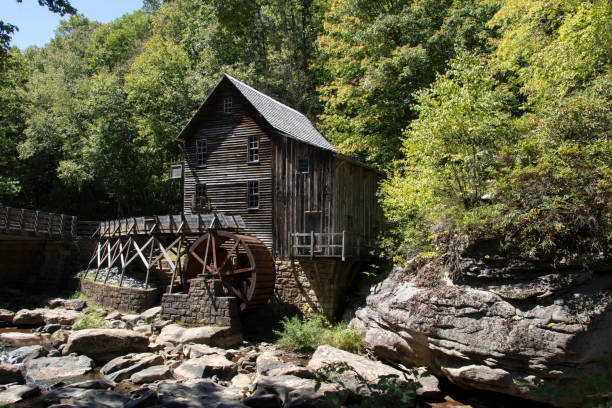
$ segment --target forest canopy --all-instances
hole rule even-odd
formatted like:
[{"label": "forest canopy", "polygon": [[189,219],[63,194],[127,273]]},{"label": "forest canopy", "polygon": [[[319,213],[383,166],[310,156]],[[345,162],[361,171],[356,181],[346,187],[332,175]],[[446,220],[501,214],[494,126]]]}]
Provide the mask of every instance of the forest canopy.
[{"label": "forest canopy", "polygon": [[90,219],[180,211],[180,185],[168,178],[168,165],[181,157],[174,138],[225,71],[306,114],[342,153],[363,160],[386,174],[379,194],[387,222],[382,239],[386,252],[399,260],[424,252],[443,254],[452,240],[494,239],[501,248],[531,256],[546,254],[562,262],[607,257],[612,243],[612,175],[610,169],[612,5],[608,0],[401,0],[372,2],[359,0],[169,0],[144,2],[142,9],[103,25],[77,14],[63,20],[53,39],[42,48],[7,49],[0,75],[0,202],[5,205],[71,213]]}]

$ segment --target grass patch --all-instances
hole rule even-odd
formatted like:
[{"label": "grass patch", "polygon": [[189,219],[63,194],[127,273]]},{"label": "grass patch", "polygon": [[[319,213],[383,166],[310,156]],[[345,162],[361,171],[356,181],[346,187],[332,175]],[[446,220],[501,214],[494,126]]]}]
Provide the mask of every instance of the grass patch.
[{"label": "grass patch", "polygon": [[106,328],[107,324],[103,316],[99,314],[96,310],[93,310],[79,318],[72,326],[73,330],[77,330],[97,328]]},{"label": "grass patch", "polygon": [[321,345],[328,345],[351,352],[362,353],[365,348],[365,341],[352,329],[348,328],[346,323],[331,324],[322,316],[318,314],[313,314],[301,319],[296,316],[289,319],[285,317],[282,322],[283,329],[274,333],[280,336],[277,342],[279,346],[299,352],[309,352],[314,350]]}]

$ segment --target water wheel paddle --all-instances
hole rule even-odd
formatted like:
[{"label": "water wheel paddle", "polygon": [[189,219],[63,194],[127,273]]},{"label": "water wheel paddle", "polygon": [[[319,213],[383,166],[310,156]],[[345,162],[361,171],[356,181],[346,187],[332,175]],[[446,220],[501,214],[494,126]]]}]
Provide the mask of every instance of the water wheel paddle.
[{"label": "water wheel paddle", "polygon": [[266,303],[273,295],[275,279],[275,265],[269,250],[260,240],[252,236],[243,235],[217,229],[199,237],[190,247],[184,263],[184,276],[186,280],[194,278],[201,274],[209,274],[216,278],[220,279],[225,287],[240,300],[240,310],[251,310]]}]

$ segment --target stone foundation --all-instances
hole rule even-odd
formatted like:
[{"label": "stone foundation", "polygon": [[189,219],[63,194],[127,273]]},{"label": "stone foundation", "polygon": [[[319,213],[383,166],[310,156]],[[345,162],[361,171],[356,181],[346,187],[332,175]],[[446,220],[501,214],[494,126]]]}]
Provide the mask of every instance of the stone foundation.
[{"label": "stone foundation", "polygon": [[80,279],[80,290],[90,299],[100,304],[105,307],[116,309],[122,312],[141,312],[159,304],[161,292],[159,288],[141,289],[106,285],[100,282],[96,282],[86,279]]},{"label": "stone foundation", "polygon": [[222,326],[229,326],[237,329],[241,328],[240,312],[238,304],[238,299],[233,296],[227,296],[220,280],[212,279],[205,280],[201,279],[191,279],[188,293],[164,294],[162,298],[162,309],[161,313],[163,318],[175,321],[181,321],[190,325],[197,325],[216,324]]},{"label": "stone foundation", "polygon": [[342,261],[335,259],[316,259],[312,260],[276,260],[276,279],[274,297],[267,308],[258,314],[264,317],[271,317],[277,320],[283,316],[312,312],[322,314],[332,321],[336,321],[341,311],[346,291],[350,286],[355,263],[351,261]]}]

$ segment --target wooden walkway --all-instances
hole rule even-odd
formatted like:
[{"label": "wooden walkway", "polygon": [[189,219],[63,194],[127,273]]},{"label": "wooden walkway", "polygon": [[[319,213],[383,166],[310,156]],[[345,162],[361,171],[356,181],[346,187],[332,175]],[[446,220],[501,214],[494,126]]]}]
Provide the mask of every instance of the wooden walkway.
[{"label": "wooden walkway", "polygon": [[0,235],[23,236],[41,238],[47,240],[68,240],[75,239],[79,236],[91,236],[95,228],[91,222],[85,222],[79,221],[77,217],[65,214],[59,214],[27,209],[6,207],[0,207]]}]

